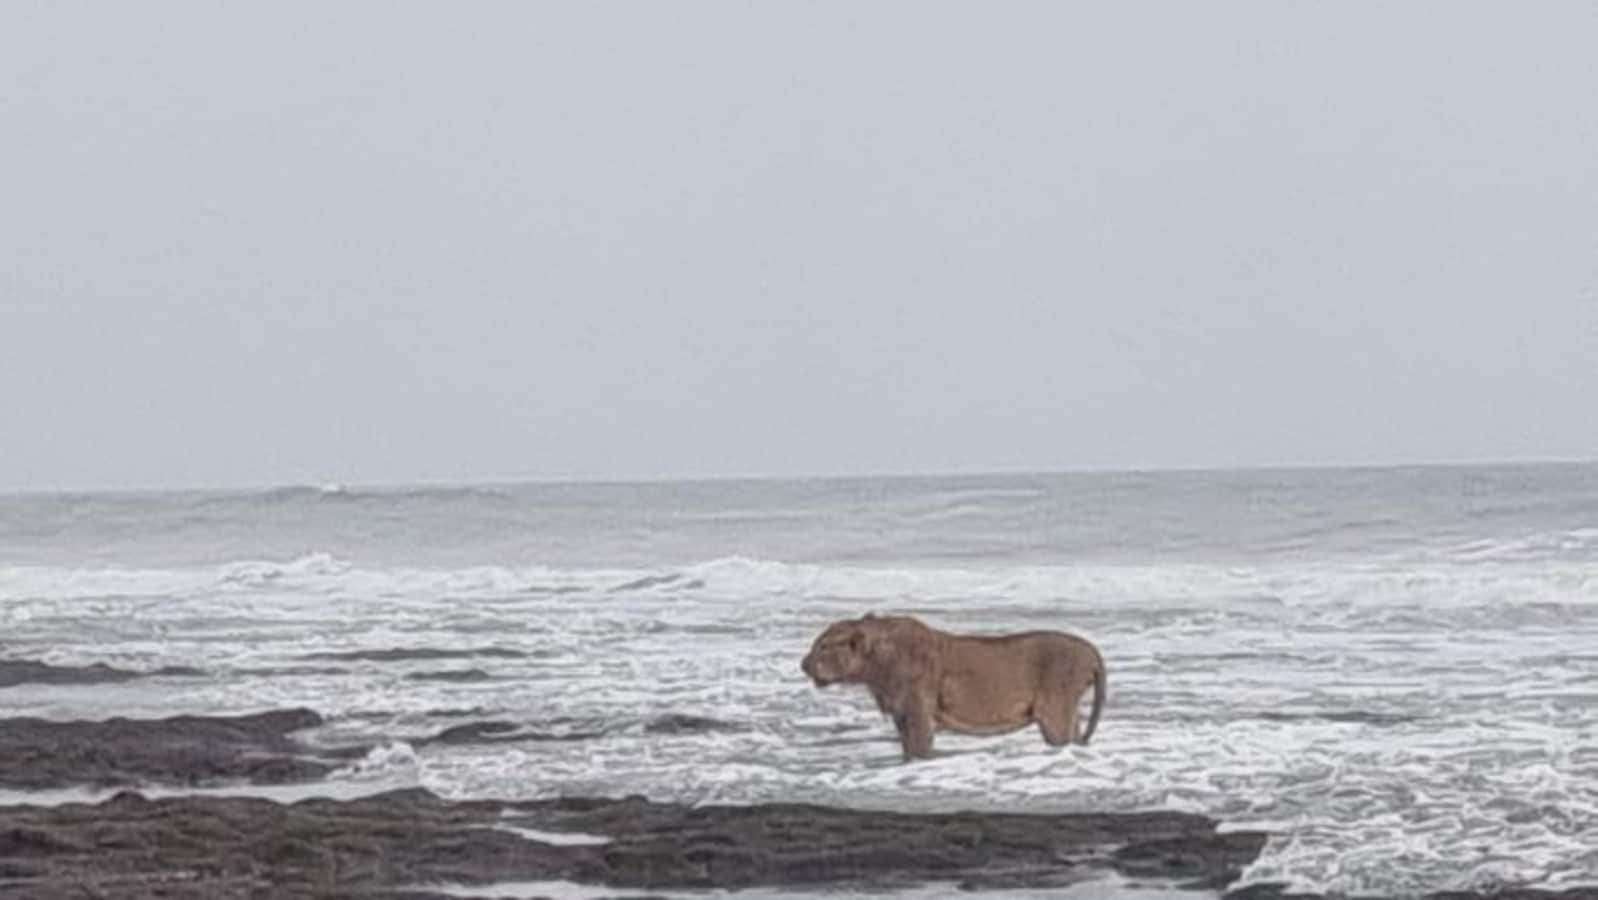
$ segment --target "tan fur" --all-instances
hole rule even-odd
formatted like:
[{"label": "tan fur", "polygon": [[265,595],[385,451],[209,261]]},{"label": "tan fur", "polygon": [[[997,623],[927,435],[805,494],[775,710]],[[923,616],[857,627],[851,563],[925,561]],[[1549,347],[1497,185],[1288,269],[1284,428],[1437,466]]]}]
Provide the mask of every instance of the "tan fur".
[{"label": "tan fur", "polygon": [[[911,616],[866,617],[833,622],[816,640],[800,667],[820,688],[835,683],[866,685],[881,710],[894,719],[906,760],[930,756],[936,731],[988,735],[1011,732],[1035,723],[1050,746],[1088,742],[1097,726],[1105,699],[1106,675],[1101,653],[1088,640],[1061,631],[1036,631],[990,636],[959,635],[932,628]],[[1093,706],[1085,730],[1078,733],[1077,706],[1088,688],[1094,688]]]}]

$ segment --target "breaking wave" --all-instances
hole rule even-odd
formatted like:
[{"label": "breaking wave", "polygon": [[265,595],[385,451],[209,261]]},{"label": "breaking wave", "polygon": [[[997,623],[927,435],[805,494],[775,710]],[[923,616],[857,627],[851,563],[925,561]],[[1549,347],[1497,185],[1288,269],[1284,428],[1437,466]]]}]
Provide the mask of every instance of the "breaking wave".
[{"label": "breaking wave", "polygon": [[[514,798],[586,793],[637,793],[689,802],[803,801],[920,809],[1189,810],[1276,834],[1244,882],[1283,882],[1300,890],[1385,894],[1517,884],[1552,886],[1598,882],[1598,750],[1598,560],[1550,559],[1549,548],[1491,544],[1419,560],[1022,566],[835,566],[732,556],[681,566],[591,569],[549,566],[375,567],[324,553],[185,568],[0,567],[0,643],[7,655],[143,669],[197,665],[211,675],[202,682],[7,689],[11,706],[38,715],[149,714],[311,706],[330,719],[320,739],[379,746],[337,776],[343,786],[418,784],[452,797]],[[1111,702],[1092,746],[1051,752],[1029,732],[995,739],[939,738],[937,759],[901,767],[890,729],[859,693],[813,690],[798,673],[798,657],[827,620],[869,611],[909,611],[956,630],[1070,627],[1097,641],[1111,663]],[[440,659],[492,669],[492,678],[436,678]],[[472,710],[468,723],[439,710]]]}]

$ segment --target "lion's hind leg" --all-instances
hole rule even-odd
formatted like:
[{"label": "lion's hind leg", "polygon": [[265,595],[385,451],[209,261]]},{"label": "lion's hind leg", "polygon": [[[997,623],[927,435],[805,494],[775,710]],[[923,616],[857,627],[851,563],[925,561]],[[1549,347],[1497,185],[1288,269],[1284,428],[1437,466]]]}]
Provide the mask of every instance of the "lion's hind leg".
[{"label": "lion's hind leg", "polygon": [[1063,689],[1046,690],[1039,696],[1034,708],[1034,717],[1047,744],[1053,747],[1061,747],[1074,742],[1078,735],[1076,703]]}]

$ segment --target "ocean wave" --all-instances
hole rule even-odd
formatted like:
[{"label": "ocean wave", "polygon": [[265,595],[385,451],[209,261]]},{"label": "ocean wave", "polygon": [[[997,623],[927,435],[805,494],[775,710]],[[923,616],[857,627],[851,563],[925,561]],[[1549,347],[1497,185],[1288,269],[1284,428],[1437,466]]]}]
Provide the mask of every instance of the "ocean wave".
[{"label": "ocean wave", "polygon": [[406,741],[395,741],[372,748],[363,757],[330,775],[334,780],[357,781],[387,780],[405,776],[414,776],[418,768],[418,756],[414,747]]},{"label": "ocean wave", "polygon": [[740,601],[752,597],[785,596],[887,608],[961,599],[1051,606],[1110,605],[1120,608],[1242,607],[1257,603],[1379,611],[1385,609],[1469,610],[1543,606],[1583,606],[1598,603],[1598,562],[1382,563],[1267,564],[1248,566],[1210,564],[940,567],[852,567],[794,563],[734,556],[666,569],[564,569],[545,566],[479,566],[436,568],[358,566],[327,553],[311,553],[285,561],[243,560],[214,566],[167,568],[0,566],[0,599],[11,604],[52,601],[208,597],[255,593],[403,599],[409,596],[579,604],[599,595],[650,597],[691,594],[704,601]]},{"label": "ocean wave", "polygon": [[1576,528],[1562,530],[1535,532],[1515,537],[1477,540],[1450,546],[1443,553],[1444,558],[1460,562],[1529,562],[1560,559],[1591,560],[1598,556],[1598,528]]},{"label": "ocean wave", "polygon": [[218,495],[213,498],[218,503],[235,504],[240,502],[270,505],[301,503],[332,502],[360,503],[365,502],[444,503],[454,504],[479,500],[492,502],[510,500],[512,496],[501,490],[484,486],[386,487],[350,486],[340,482],[275,486],[244,495]]},{"label": "ocean wave", "polygon": [[[541,566],[375,567],[320,553],[182,569],[0,568],[0,641],[32,659],[136,668],[192,664],[216,675],[207,681],[17,694],[17,705],[44,715],[126,714],[128,709],[313,708],[330,722],[316,739],[390,748],[346,768],[341,784],[422,784],[446,796],[513,798],[585,793],[634,793],[683,802],[803,801],[911,809],[1186,810],[1278,832],[1247,878],[1375,894],[1510,881],[1551,884],[1598,877],[1598,861],[1575,846],[1598,825],[1598,737],[1591,714],[1598,663],[1598,563],[1531,561],[920,567],[833,566],[734,556],[677,566],[578,569]],[[814,691],[797,662],[827,619],[871,611],[911,611],[957,631],[1066,627],[1093,637],[1110,661],[1110,702],[1092,746],[1049,751],[1031,731],[996,739],[943,738],[933,761],[902,767],[891,730],[861,691]],[[493,681],[415,680],[445,660],[482,658],[488,648]],[[339,668],[279,671],[331,653]]]}]

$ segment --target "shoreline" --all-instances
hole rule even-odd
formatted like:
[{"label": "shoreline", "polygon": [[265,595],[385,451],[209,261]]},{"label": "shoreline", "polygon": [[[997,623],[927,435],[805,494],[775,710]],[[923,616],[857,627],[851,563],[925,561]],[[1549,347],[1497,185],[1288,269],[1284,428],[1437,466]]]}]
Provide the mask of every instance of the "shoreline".
[{"label": "shoreline", "polygon": [[269,887],[273,897],[384,896],[415,888],[462,885],[491,891],[496,883],[563,881],[603,889],[691,891],[775,888],[888,890],[943,883],[963,891],[1059,889],[1110,876],[1172,888],[1217,892],[1234,881],[1267,840],[1262,833],[1218,834],[1211,819],[1180,813],[1038,815],[958,813],[936,815],[875,812],[793,804],[694,807],[626,798],[566,798],[529,802],[447,801],[423,789],[401,789],[348,800],[310,799],[287,804],[251,797],[178,796],[152,800],[130,789],[96,804],[0,807],[0,898],[89,896],[140,897],[225,897]]},{"label": "shoreline", "polygon": [[[875,889],[950,882],[965,890],[1058,888],[1111,874],[1183,888],[1217,890],[1233,882],[1267,841],[1263,832],[1219,832],[1216,821],[1190,813],[909,813],[803,804],[693,805],[650,801],[642,796],[450,801],[417,787],[360,795],[279,801],[250,791],[317,789],[341,766],[366,757],[370,746],[310,747],[295,734],[325,723],[312,709],[294,708],[240,715],[62,721],[22,718],[0,719],[0,784],[23,802],[0,807],[0,898],[110,897],[226,897],[269,886],[273,896],[377,896],[432,884],[484,887],[495,883],[565,881],[608,888],[685,890],[847,886]],[[421,743],[504,740],[510,723],[488,722],[448,729]],[[665,734],[714,728],[722,723],[677,716],[651,724]],[[27,800],[109,790],[110,797],[40,805]]]},{"label": "shoreline", "polygon": [[[633,797],[567,797],[537,801],[449,800],[413,787],[344,800],[316,798],[287,803],[247,796],[171,796],[155,800],[129,789],[97,803],[0,807],[0,900],[276,897],[434,900],[446,896],[523,897],[522,884],[570,885],[588,896],[690,896],[741,891],[821,894],[842,891],[881,895],[942,893],[1035,894],[1094,890],[1170,893],[1235,900],[1330,900],[1326,895],[1294,892],[1274,883],[1232,887],[1268,839],[1262,832],[1218,832],[1212,819],[1184,813],[1075,814],[893,813],[799,804],[685,806]],[[1508,887],[1490,892],[1433,892],[1422,900],[1598,900],[1598,887],[1559,890]]]},{"label": "shoreline", "polygon": [[[1172,891],[1231,900],[1322,900],[1275,884],[1235,885],[1271,838],[1267,831],[1232,827],[1203,815],[1175,812],[911,812],[804,803],[692,804],[653,801],[640,796],[450,801],[422,788],[374,789],[329,777],[369,755],[372,746],[313,746],[298,738],[327,722],[311,708],[286,708],[239,715],[95,720],[0,718],[0,900],[52,900],[88,896],[119,898],[304,897],[425,898],[486,895],[528,884],[572,884],[597,897],[605,892],[830,891],[1064,892],[1099,884],[1104,892]],[[512,721],[484,720],[448,726],[414,745],[572,740],[573,734],[542,733]],[[193,672],[175,669],[140,673],[93,666],[74,671],[23,660],[6,660],[15,683],[92,683]],[[1559,890],[1508,886],[1486,893],[1433,892],[1423,900],[1598,900],[1598,886]],[[640,727],[656,734],[726,731],[732,723],[681,714],[657,717]]]}]

